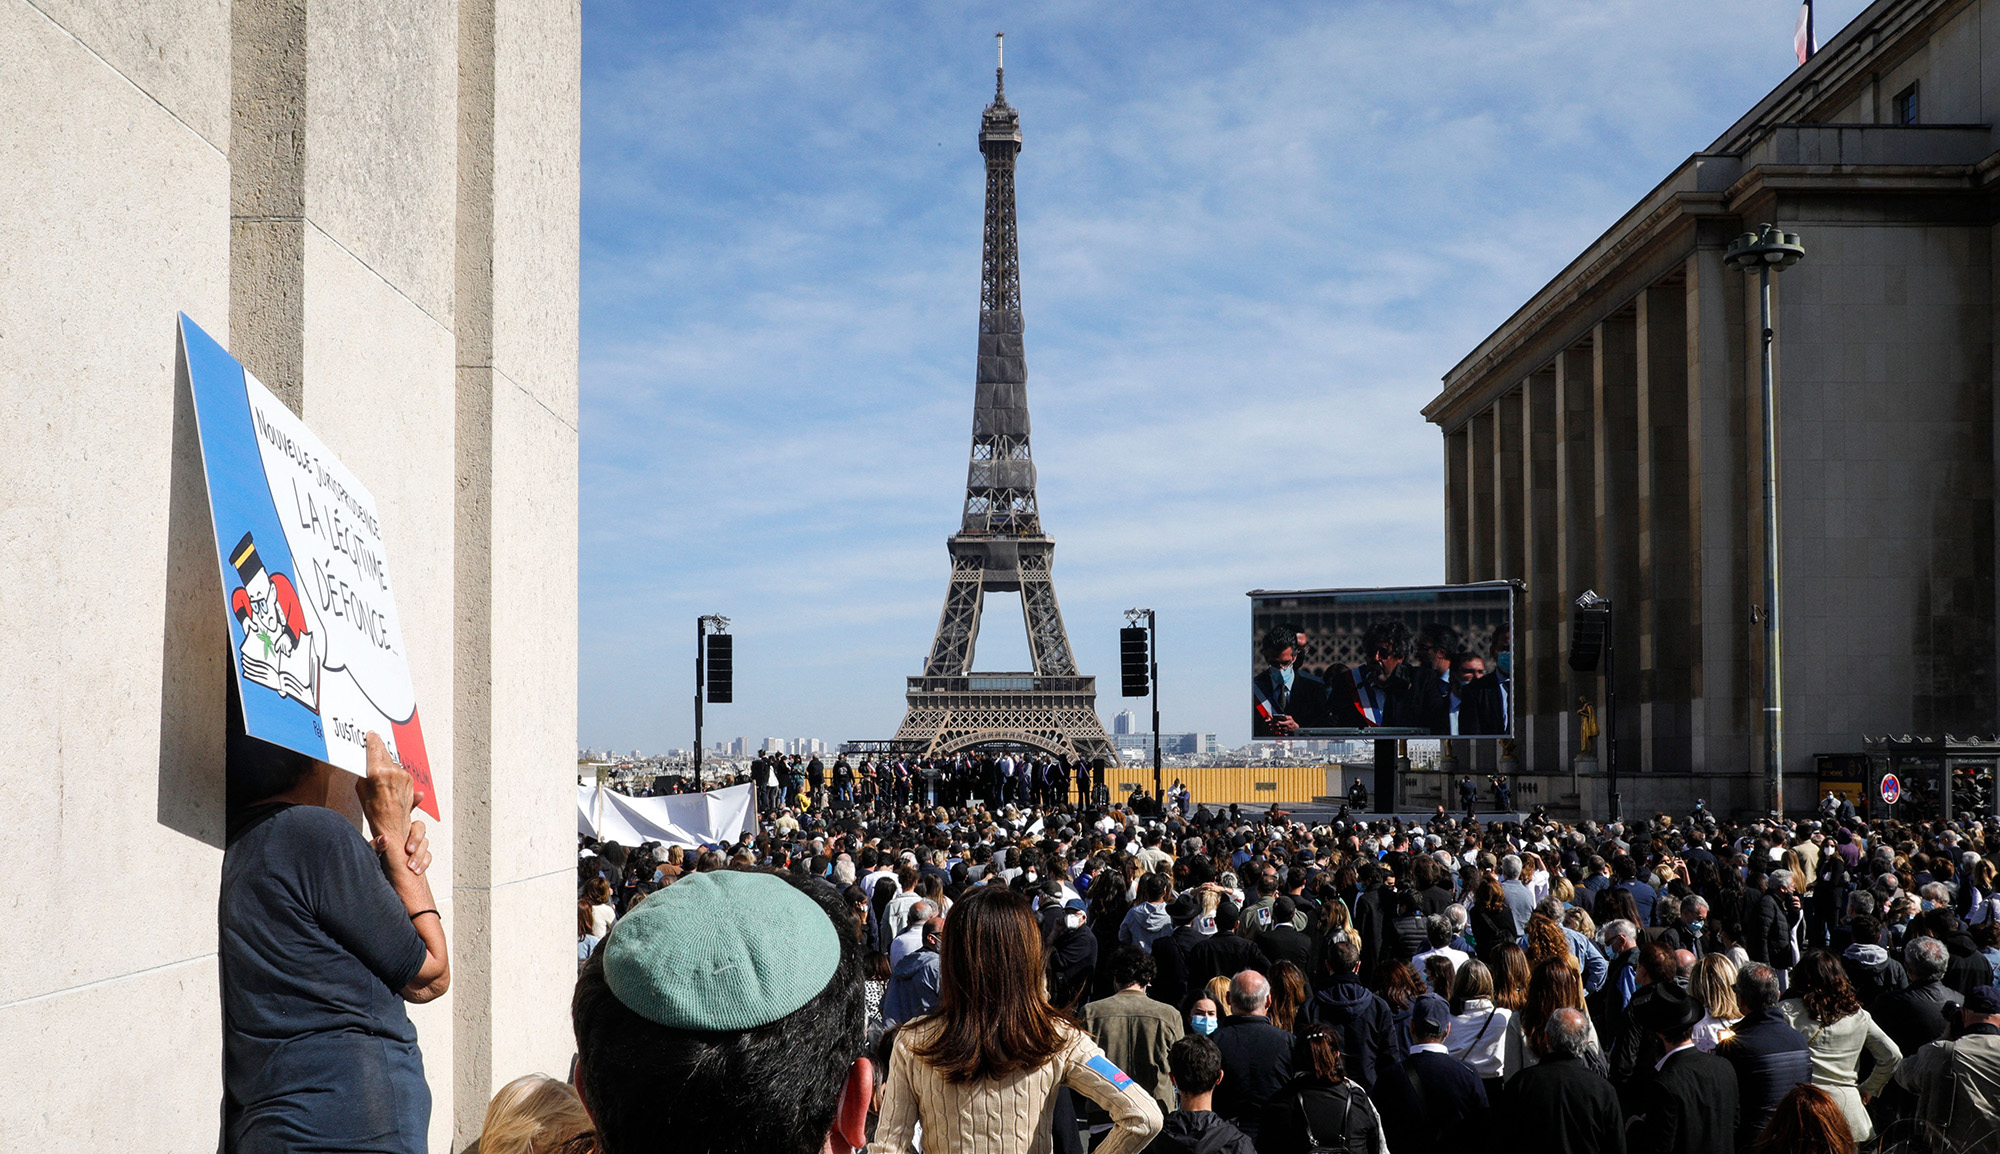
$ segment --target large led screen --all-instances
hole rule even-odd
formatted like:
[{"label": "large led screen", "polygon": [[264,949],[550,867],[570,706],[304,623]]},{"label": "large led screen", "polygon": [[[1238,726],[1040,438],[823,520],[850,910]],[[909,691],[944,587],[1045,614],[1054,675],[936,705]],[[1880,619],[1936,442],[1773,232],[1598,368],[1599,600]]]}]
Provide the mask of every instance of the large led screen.
[{"label": "large led screen", "polygon": [[1510,582],[1430,587],[1294,591],[1252,590],[1252,736],[1259,739],[1385,737],[1512,737],[1513,692],[1511,656],[1514,587]]}]

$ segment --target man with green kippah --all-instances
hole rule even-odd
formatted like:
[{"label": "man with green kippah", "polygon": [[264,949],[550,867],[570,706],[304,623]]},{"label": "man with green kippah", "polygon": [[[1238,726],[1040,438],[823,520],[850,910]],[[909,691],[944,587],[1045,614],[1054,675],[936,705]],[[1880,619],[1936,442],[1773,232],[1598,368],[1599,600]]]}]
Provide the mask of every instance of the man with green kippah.
[{"label": "man with green kippah", "polygon": [[599,1154],[634,1154],[664,1150],[727,1154],[846,1154],[864,1146],[874,1073],[863,1053],[866,1007],[859,947],[837,891],[818,879],[728,868],[694,874],[660,890],[621,919],[578,979],[572,1010],[579,1055],[575,1081],[597,1129]]}]

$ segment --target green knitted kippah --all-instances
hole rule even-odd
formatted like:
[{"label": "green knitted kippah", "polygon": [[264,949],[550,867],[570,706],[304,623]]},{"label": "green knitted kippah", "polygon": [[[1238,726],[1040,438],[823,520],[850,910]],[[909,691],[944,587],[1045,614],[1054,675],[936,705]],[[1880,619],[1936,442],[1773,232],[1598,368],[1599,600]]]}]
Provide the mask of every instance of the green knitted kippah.
[{"label": "green knitted kippah", "polygon": [[722,870],[688,876],[651,895],[616,923],[603,948],[603,974],[613,994],[634,1013],[666,1027],[696,1031],[742,1031],[766,1025],[794,1012],[826,988],[841,959],[840,937],[824,908],[776,875]]}]

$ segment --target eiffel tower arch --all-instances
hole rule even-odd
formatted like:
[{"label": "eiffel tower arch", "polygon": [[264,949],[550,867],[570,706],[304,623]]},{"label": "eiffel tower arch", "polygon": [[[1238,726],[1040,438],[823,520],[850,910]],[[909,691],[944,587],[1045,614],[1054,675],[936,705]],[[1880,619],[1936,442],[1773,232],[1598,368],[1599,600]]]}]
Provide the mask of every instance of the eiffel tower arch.
[{"label": "eiffel tower arch", "polygon": [[[923,675],[908,679],[908,712],[894,742],[898,749],[930,755],[952,753],[984,744],[1019,743],[1085,762],[1100,758],[1114,766],[1118,759],[1095,711],[1095,678],[1078,674],[1050,574],[1054,543],[1042,530],[1035,490],[1036,474],[1031,454],[1014,185],[1015,160],[1022,142],[1018,113],[1004,98],[1004,68],[998,68],[994,101],[983,112],[979,141],[987,176],[974,420],[961,527],[947,542],[952,564],[945,602]],[[971,668],[988,591],[1019,593],[1033,667],[1027,672],[975,673]]]}]

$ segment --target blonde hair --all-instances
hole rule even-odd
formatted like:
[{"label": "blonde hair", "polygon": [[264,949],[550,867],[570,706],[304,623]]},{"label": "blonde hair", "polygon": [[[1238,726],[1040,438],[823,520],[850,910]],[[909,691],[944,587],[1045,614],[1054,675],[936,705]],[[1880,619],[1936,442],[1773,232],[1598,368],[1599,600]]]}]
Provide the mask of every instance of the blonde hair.
[{"label": "blonde hair", "polygon": [[1727,956],[1719,953],[1710,953],[1703,956],[1697,964],[1690,983],[1691,991],[1713,1017],[1732,1022],[1742,1016],[1734,988],[1738,969]]},{"label": "blonde hair", "polygon": [[574,1088],[541,1074],[530,1074],[515,1079],[498,1090],[489,1105],[477,1149],[483,1154],[547,1154],[594,1129]]},{"label": "blonde hair", "polygon": [[1210,979],[1205,985],[1203,993],[1217,1004],[1219,1014],[1226,1017],[1231,1013],[1228,997],[1231,981],[1230,977],[1219,975]]}]

